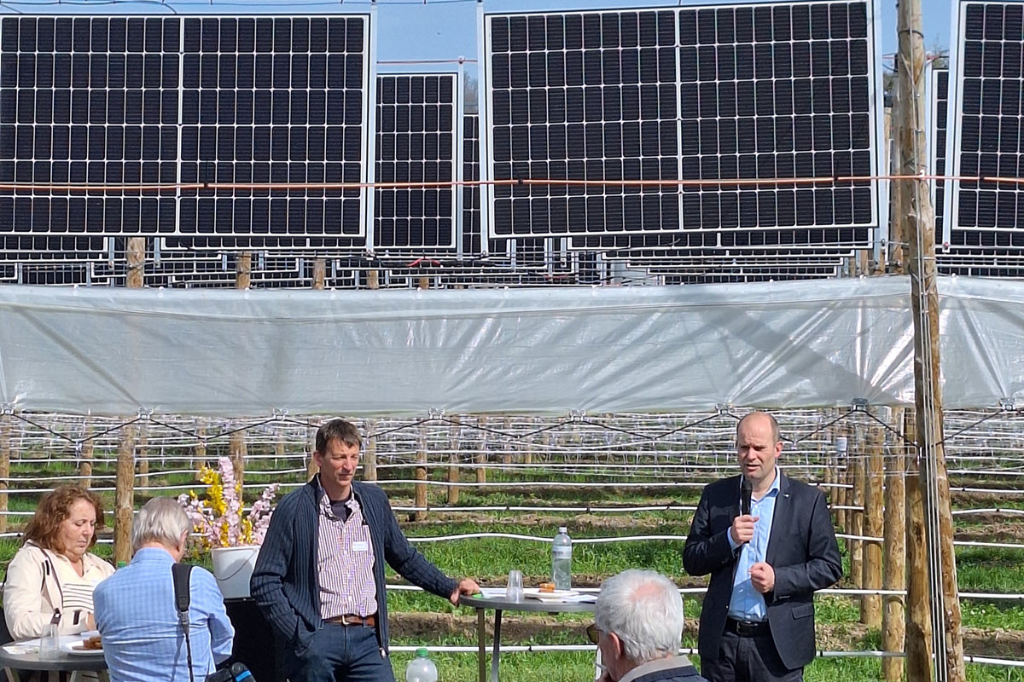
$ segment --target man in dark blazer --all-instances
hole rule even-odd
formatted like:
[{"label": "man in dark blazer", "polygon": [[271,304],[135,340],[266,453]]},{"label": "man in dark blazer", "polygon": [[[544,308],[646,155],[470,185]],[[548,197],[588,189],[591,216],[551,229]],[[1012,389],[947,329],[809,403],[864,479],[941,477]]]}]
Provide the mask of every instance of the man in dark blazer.
[{"label": "man in dark blazer", "polygon": [[[803,667],[815,657],[814,591],[832,586],[842,574],[841,559],[825,498],[819,490],[784,475],[775,464],[783,449],[777,423],[771,415],[757,411],[744,417],[737,426],[737,449],[741,475],[715,481],[704,488],[684,549],[683,566],[691,576],[712,575],[701,612],[698,644],[702,674],[711,682],[789,682],[803,680]],[[749,501],[744,504],[744,478],[749,484]],[[748,513],[742,513],[741,507],[749,505]]]},{"label": "man in dark blazer", "polygon": [[384,563],[414,584],[457,605],[460,596],[480,592],[473,579],[450,579],[411,546],[399,527],[385,493],[376,486],[355,481],[362,441],[354,424],[337,418],[321,426],[317,433],[314,457],[320,471],[309,483],[283,498],[274,512],[251,579],[251,594],[272,627],[283,651],[285,672],[291,680],[306,682],[394,682],[388,646],[387,600]]}]

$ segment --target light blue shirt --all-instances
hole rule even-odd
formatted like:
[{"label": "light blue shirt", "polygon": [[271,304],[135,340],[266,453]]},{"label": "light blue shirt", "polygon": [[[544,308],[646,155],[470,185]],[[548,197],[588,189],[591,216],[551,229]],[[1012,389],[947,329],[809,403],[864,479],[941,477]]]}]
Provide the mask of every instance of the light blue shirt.
[{"label": "light blue shirt", "polygon": [[[762,594],[753,587],[749,573],[754,564],[766,560],[776,501],[780,490],[780,472],[776,469],[774,481],[765,495],[759,500],[751,499],[751,515],[758,518],[753,539],[744,545],[740,551],[733,582],[733,589],[729,605],[728,616],[736,620],[761,622],[767,619],[766,605]],[[730,545],[734,550],[739,546],[734,543],[731,532],[727,534]]]},{"label": "light blue shirt", "polygon": [[[145,548],[137,552],[131,562],[98,585],[94,593],[95,614],[111,682],[189,682],[184,634],[178,623],[171,571],[173,557],[163,549]],[[216,669],[214,664],[230,657],[234,632],[226,613],[222,595],[213,576],[207,570],[197,567],[190,574],[190,633],[194,679],[199,682]]]}]

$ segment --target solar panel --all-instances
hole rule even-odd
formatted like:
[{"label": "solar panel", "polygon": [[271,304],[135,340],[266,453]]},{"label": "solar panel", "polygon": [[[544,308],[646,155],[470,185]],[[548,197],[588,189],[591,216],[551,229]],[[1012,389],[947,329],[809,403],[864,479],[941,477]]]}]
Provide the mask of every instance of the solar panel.
[{"label": "solar panel", "polygon": [[[965,250],[1015,248],[1024,247],[1024,195],[1019,184],[995,182],[987,178],[1016,178],[1024,175],[1024,147],[1022,143],[1022,112],[1024,108],[1024,42],[1024,1],[985,2],[960,0],[956,6],[954,35],[958,38],[951,49],[949,95],[952,102],[949,112],[953,124],[948,136],[952,153],[952,175],[963,178],[948,182],[948,205],[945,210],[943,241],[955,249]],[[967,180],[975,176],[982,180]]]},{"label": "solar panel", "polygon": [[[0,193],[0,233],[139,235],[197,235],[230,245],[230,237],[260,238],[360,238],[364,233],[365,191],[357,189],[270,190],[253,184],[366,182],[373,174],[365,160],[373,142],[368,139],[369,17],[362,14],[324,17],[4,17],[0,26],[0,183],[140,185],[162,183],[172,187],[158,191],[73,192],[57,189]],[[204,185],[236,182],[240,188],[215,191]],[[175,190],[176,182],[200,185],[200,189]]]},{"label": "solar panel", "polygon": [[[876,91],[877,50],[873,1],[821,1],[563,13],[495,14],[485,15],[485,73],[488,83],[485,123],[489,137],[490,178],[498,182],[545,179],[579,181],[763,180],[875,175],[879,167],[880,93]],[[823,184],[676,186],[497,185],[490,194],[491,230],[493,237],[570,235],[576,248],[607,248],[609,236],[684,232],[688,247],[714,246],[700,232],[729,232],[731,246],[840,243],[866,246],[879,214],[879,192],[869,180]]]},{"label": "solar panel", "polygon": [[[457,125],[462,106],[458,73],[439,74],[390,74],[377,76],[377,108],[376,181],[383,183],[431,183],[461,181],[461,174],[457,173],[456,154]],[[420,252],[455,249],[456,244],[456,194],[461,188],[450,186],[418,188],[376,188],[374,247],[380,249],[412,249]]]},{"label": "solar panel", "polygon": [[[369,121],[368,98],[370,72],[368,16],[357,15],[321,17],[199,17],[183,19],[182,58],[183,63],[181,177],[183,183],[306,184],[367,182],[370,176],[367,159]],[[285,238],[284,244],[295,244],[289,238],[334,236],[361,237],[365,234],[364,189],[307,189],[288,190],[244,189],[228,194],[204,190],[182,191],[180,223],[183,234]]]}]

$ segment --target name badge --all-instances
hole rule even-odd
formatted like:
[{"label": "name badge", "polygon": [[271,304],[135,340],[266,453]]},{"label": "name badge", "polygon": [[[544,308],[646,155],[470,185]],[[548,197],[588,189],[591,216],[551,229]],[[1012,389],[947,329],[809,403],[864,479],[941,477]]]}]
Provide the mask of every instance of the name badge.
[{"label": "name badge", "polygon": [[356,541],[352,543],[352,550],[355,552],[367,552],[369,548],[367,541]]}]

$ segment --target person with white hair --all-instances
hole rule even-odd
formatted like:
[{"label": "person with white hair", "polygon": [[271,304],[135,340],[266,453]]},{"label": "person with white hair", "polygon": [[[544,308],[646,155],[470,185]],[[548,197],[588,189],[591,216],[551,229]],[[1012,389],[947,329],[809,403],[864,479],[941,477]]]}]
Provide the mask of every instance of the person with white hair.
[{"label": "person with white hair", "polygon": [[707,682],[685,656],[679,654],[684,621],[682,600],[676,585],[666,577],[654,571],[630,569],[603,582],[596,605],[595,622],[587,630],[589,638],[598,646],[604,671],[599,682]]},{"label": "person with white hair", "polygon": [[[171,567],[184,557],[192,524],[182,507],[172,498],[159,497],[150,500],[141,510],[132,528],[132,542],[135,554],[131,562],[98,586],[94,595],[96,620],[111,682],[145,681],[186,682],[190,680],[183,629],[179,623]],[[234,631],[225,609],[222,595],[213,575],[199,567],[193,567],[190,578],[189,634],[192,654],[192,679],[202,680],[231,655]]]}]

